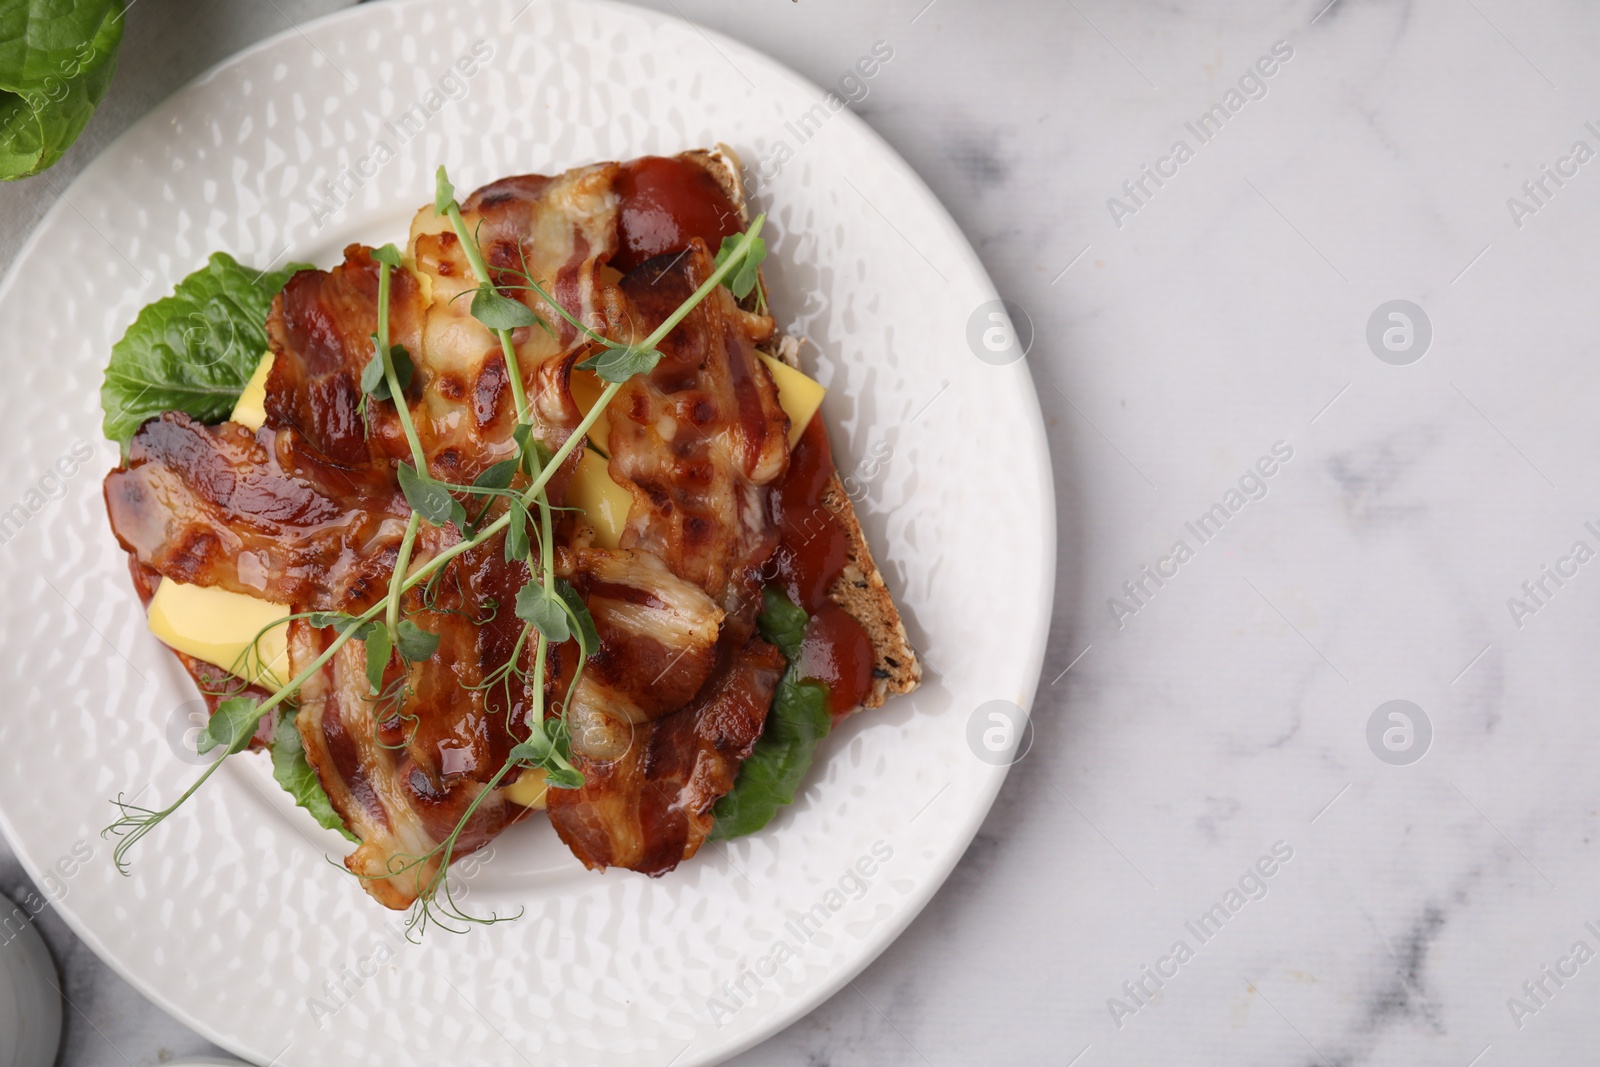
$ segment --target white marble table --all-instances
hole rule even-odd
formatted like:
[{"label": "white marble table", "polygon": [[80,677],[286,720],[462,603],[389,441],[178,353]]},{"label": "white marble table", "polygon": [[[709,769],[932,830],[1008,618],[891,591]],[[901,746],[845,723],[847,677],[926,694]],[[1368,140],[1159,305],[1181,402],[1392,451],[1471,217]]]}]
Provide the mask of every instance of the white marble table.
[{"label": "white marble table", "polygon": [[[895,50],[858,109],[926,178],[970,236],[1004,296],[1028,312],[1037,338],[1028,358],[1044,404],[1056,474],[1061,555],[1050,653],[1034,715],[1035,737],[966,858],[928,910],[850,989],[737,1062],[744,1064],[1468,1064],[1583,1063],[1600,1035],[1596,754],[1600,553],[1600,384],[1591,293],[1600,290],[1600,81],[1600,11],[1580,0],[1121,4],[1109,0],[753,3],[660,2],[771,53],[819,83],[832,83],[878,39]],[[178,81],[284,21],[270,6],[213,2],[195,26],[176,0],[140,0],[114,102],[51,180],[0,189],[0,259],[9,255],[74,166]],[[149,1064],[205,1046],[114,978],[49,914],[40,921],[72,995],[65,1065]],[[15,862],[0,848],[0,889],[23,884]],[[342,4],[279,1],[293,19]]]}]

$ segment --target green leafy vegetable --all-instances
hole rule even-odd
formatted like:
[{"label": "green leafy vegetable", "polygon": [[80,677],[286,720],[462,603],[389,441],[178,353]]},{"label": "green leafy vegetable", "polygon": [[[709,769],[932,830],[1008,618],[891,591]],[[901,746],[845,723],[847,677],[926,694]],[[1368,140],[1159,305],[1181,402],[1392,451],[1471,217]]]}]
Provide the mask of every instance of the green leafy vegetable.
[{"label": "green leafy vegetable", "polygon": [[538,581],[529,581],[517,594],[515,606],[516,616],[534,627],[554,644],[565,641],[572,635],[565,602],[554,590],[547,590]]},{"label": "green leafy vegetable", "polygon": [[582,788],[585,782],[583,774],[572,767],[559,765],[546,767],[546,783],[550,788],[573,789]]},{"label": "green leafy vegetable", "polygon": [[509,759],[531,766],[541,765],[549,756],[553,750],[553,743],[540,731],[532,731],[528,741],[520,743],[512,748],[509,754]]},{"label": "green leafy vegetable", "polygon": [[790,803],[812,762],[817,746],[831,729],[827,686],[817,682],[800,680],[797,671],[800,647],[808,616],[778,588],[769,586],[764,592],[764,610],[759,622],[763,636],[778,647],[790,663],[778,685],[764,729],[750,758],[743,765],[733,790],[717,801],[712,839],[726,840],[755,832],[765,827],[781,807]]},{"label": "green leafy vegetable", "polygon": [[584,658],[599,649],[598,633],[591,613],[575,589],[564,579],[557,578],[549,591],[539,582],[529,582],[519,591],[516,601],[516,616],[531,625],[553,644],[576,638]]},{"label": "green leafy vegetable", "polygon": [[[766,245],[764,239],[758,237],[751,240],[748,252],[736,268],[724,279],[724,283],[734,296],[741,300],[749,294],[756,285],[759,277],[758,270],[766,255]],[[735,234],[725,237],[715,259],[716,266],[721,266],[736,252],[742,241],[742,235]]]},{"label": "green leafy vegetable", "polygon": [[390,660],[393,645],[391,636],[387,628],[379,626],[371,629],[364,639],[365,649],[365,672],[370,685],[372,694],[379,694],[383,688],[383,676]]},{"label": "green leafy vegetable", "polygon": [[527,305],[499,293],[489,286],[483,286],[476,291],[471,301],[470,314],[486,327],[496,330],[509,330],[533,325],[538,319],[535,313]]},{"label": "green leafy vegetable", "polygon": [[763,637],[778,648],[793,665],[798,660],[805,629],[810,620],[808,613],[788,599],[784,592],[776,586],[769,586],[763,592],[763,610],[757,621]]},{"label": "green leafy vegetable", "polygon": [[107,56],[89,57],[84,46],[102,33],[108,24],[120,24],[123,4],[104,0],[31,0],[25,3],[9,2],[0,5],[0,76],[10,84],[38,82],[72,67],[88,68],[110,60]]},{"label": "green leafy vegetable", "polygon": [[517,459],[508,459],[492,465],[479,474],[473,484],[476,489],[504,490],[509,487],[519,465]]},{"label": "green leafy vegetable", "polygon": [[[363,370],[360,381],[362,392],[378,400],[391,400],[390,388],[383,359],[376,345],[376,335],[374,335],[374,354]],[[402,391],[408,389],[414,373],[414,363],[404,345],[395,344],[390,347],[390,360],[394,368],[396,378]]]},{"label": "green leafy vegetable", "polygon": [[297,805],[307,810],[322,827],[338,831],[351,842],[359,843],[359,839],[349,831],[342,819],[334,809],[315,772],[307,760],[302,739],[297,728],[293,711],[281,716],[274,730],[271,742],[271,755],[274,779],[292,796]]},{"label": "green leafy vegetable", "polygon": [[418,662],[430,658],[439,645],[440,639],[439,635],[426,630],[410,619],[399,621],[396,637],[396,646],[405,660],[412,662]]},{"label": "green leafy vegetable", "polygon": [[658,349],[633,346],[606,347],[593,356],[577,365],[580,369],[592,370],[601,379],[614,383],[625,382],[636,374],[651,372],[663,356]]},{"label": "green leafy vegetable", "polygon": [[375,622],[336,612],[311,612],[306,619],[313,628],[333,628],[341,635],[348,633],[351,637],[363,641],[377,625]]},{"label": "green leafy vegetable", "polygon": [[507,528],[504,551],[506,562],[512,562],[529,559],[531,551],[528,529],[529,515],[525,505],[519,500],[512,499],[509,508],[511,521]]},{"label": "green leafy vegetable", "polygon": [[397,465],[397,481],[410,507],[424,519],[440,528],[453,521],[463,526],[465,522],[465,510],[446,487],[409,464],[403,462]]},{"label": "green leafy vegetable", "polygon": [[125,447],[142,422],[165,411],[179,410],[205,423],[225,420],[267,349],[265,321],[272,299],[294,272],[309,267],[298,264],[264,275],[245,267],[225,253],[215,253],[206,266],[180,281],[173,294],[146,306],[113,349],[101,391],[105,436]]},{"label": "green leafy vegetable", "polygon": [[583,657],[587,658],[599,649],[600,643],[594,620],[587,606],[574,588],[564,579],[556,579],[556,592],[566,604],[573,624],[572,631],[574,637],[578,640]]},{"label": "green leafy vegetable", "polygon": [[124,7],[122,0],[7,0],[0,4],[0,179],[10,180],[36,174],[57,162],[79,135],[108,90],[116,69],[116,55],[122,39]]},{"label": "green leafy vegetable", "polygon": [[568,739],[560,722],[549,724],[555,728],[555,737],[547,736],[542,728],[532,729],[528,740],[513,747],[509,754],[510,761],[520,766],[542,768],[546,771],[546,785],[555,788],[572,789],[581,788],[584,783],[583,775],[571,767]]},{"label": "green leafy vegetable", "polygon": [[221,701],[197,740],[197,751],[203,754],[220,745],[229,756],[247,748],[262,715],[257,698],[249,696],[241,696]]}]

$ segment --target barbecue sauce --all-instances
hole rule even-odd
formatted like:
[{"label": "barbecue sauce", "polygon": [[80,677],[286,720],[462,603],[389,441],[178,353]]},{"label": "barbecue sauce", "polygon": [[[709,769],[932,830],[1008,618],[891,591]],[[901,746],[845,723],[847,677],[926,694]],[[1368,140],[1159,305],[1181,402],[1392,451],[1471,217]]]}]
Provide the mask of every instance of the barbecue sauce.
[{"label": "barbecue sauce", "polygon": [[781,535],[775,558],[778,582],[792,601],[812,616],[803,640],[797,671],[804,678],[827,685],[831,713],[836,720],[859,705],[872,685],[875,650],[860,623],[826,596],[848,561],[851,540],[843,524],[823,502],[824,492],[835,472],[823,421],[814,417],[792,451],[788,473],[771,497],[772,514]]},{"label": "barbecue sauce", "polygon": [[714,178],[700,164],[682,159],[650,156],[624,164],[614,186],[619,202],[618,248],[609,265],[624,273],[653,257],[682,251],[694,237],[700,237],[714,255],[725,237],[740,233],[741,222],[738,210]]}]

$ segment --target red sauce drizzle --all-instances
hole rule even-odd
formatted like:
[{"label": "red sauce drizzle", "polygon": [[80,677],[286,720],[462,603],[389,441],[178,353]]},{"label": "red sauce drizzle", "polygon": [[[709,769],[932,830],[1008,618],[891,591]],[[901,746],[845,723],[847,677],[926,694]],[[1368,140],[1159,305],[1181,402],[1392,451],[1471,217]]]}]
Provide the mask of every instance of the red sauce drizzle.
[{"label": "red sauce drizzle", "polygon": [[812,615],[802,646],[799,671],[803,677],[825,683],[830,692],[830,711],[836,719],[856,707],[871,687],[876,653],[866,633],[855,619],[827,598],[827,593],[847,562],[850,542],[844,526],[823,503],[823,492],[835,471],[823,421],[814,417],[793,449],[787,475],[770,497],[773,515],[781,536],[776,556],[777,580],[791,600]]},{"label": "red sauce drizzle", "polygon": [[824,683],[828,688],[830,716],[836,720],[858,707],[872,685],[875,651],[868,636],[858,622],[838,605],[828,601],[820,607],[807,627],[801,650],[799,672],[802,677]]},{"label": "red sauce drizzle", "polygon": [[699,164],[681,159],[650,156],[625,163],[613,187],[619,197],[619,247],[609,265],[625,273],[651,257],[681,251],[695,237],[700,237],[714,255],[720,249],[723,238],[739,232],[740,221],[737,209],[710,174]]},{"label": "red sauce drizzle", "polygon": [[813,615],[826,600],[827,592],[847,561],[849,539],[841,523],[822,502],[823,491],[835,471],[826,434],[821,419],[814,417],[792,451],[787,474],[771,497],[773,518],[780,531],[780,544],[776,554],[777,578],[792,601]]}]

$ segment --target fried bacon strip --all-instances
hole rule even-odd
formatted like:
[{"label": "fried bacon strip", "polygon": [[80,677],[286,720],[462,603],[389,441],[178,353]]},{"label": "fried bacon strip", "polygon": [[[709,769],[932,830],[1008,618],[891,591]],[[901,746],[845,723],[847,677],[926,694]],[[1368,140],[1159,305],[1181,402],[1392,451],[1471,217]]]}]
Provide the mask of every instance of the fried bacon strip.
[{"label": "fried bacon strip", "polygon": [[[610,474],[634,495],[623,545],[659,555],[673,571],[727,606],[748,594],[751,580],[743,569],[762,564],[776,547],[777,535],[767,514],[765,488],[787,470],[789,419],[779,404],[775,383],[756,355],[756,345],[772,336],[773,319],[741,311],[726,288],[717,288],[660,345],[664,357],[651,373],[628,380],[610,408]],[[649,260],[621,279],[609,335],[637,343],[694,293],[715,266],[703,243],[695,240],[683,254]]]},{"label": "fried bacon strip", "polygon": [[[711,829],[711,813],[759,736],[785,660],[754,633],[759,571],[777,545],[764,491],[788,466],[787,421],[755,346],[772,336],[772,319],[745,312],[719,287],[665,340],[657,369],[628,383],[611,407],[611,476],[634,496],[622,549],[589,548],[583,522],[565,513],[558,524],[558,569],[587,601],[601,641],[566,709],[559,707],[578,666],[575,642],[553,648],[543,703],[567,715],[584,788],[550,791],[550,819],[584,864],[661,874],[695,853]],[[266,423],[257,433],[231,423],[207,428],[175,412],[145,424],[105,488],[114,531],[139,566],[173,580],[225,588],[309,610],[362,611],[385,594],[409,511],[394,475],[411,452],[389,403],[362,404],[359,376],[372,354],[379,274],[368,249],[353,245],[337,268],[296,274],[275,303],[267,326],[275,363],[267,380]],[[527,731],[524,718],[537,696],[508,665],[522,627],[510,608],[530,572],[492,540],[453,560],[430,595],[407,593],[404,609],[441,640],[431,659],[409,665],[394,657],[379,696],[372,694],[360,645],[348,643],[302,687],[297,722],[325,792],[362,844],[346,862],[373,897],[390,908],[409,907],[437,869],[421,862],[479,801],[454,850],[459,857],[489,840],[527,810],[483,790]],[[714,268],[708,249],[737,223],[730,199],[706,206],[707,188],[723,197],[702,160],[686,157],[580,168],[554,177],[511,177],[475,192],[462,207],[496,281],[550,324],[515,330],[513,340],[537,436],[554,449],[581,421],[569,376],[593,344],[510,273],[526,270],[574,317],[620,342],[637,342],[687,298]],[[499,338],[469,315],[476,283],[462,243],[429,207],[418,213],[391,292],[390,337],[409,351],[417,371],[404,395],[433,477],[461,484],[515,451],[513,392]],[[298,620],[290,629],[291,670],[299,674],[327,647],[333,633]],[[423,524],[413,563],[421,563],[456,541],[457,533]],[[559,505],[582,448],[547,487]],[[672,214],[672,184],[693,191],[695,211]],[[532,642],[523,643],[520,667],[531,669]],[[612,258],[629,266],[619,282]]]},{"label": "fried bacon strip", "polygon": [[234,423],[205,427],[179,412],[170,412],[145,424],[133,439],[126,464],[109,475],[104,488],[112,525],[124,549],[165,577],[184,583],[213,586],[307,609],[332,609],[363,600],[391,569],[409,510],[390,477],[367,468],[342,470],[325,466],[294,432],[253,434]]},{"label": "fried bacon strip", "polygon": [[575,749],[584,755],[614,759],[628,750],[635,724],[647,722],[684,707],[703,686],[716,663],[716,644],[725,614],[700,588],[674,576],[657,556],[642,552],[580,549],[566,575],[591,609],[601,648],[590,657],[566,714]]},{"label": "fried bacon strip", "polygon": [[[583,715],[584,732],[573,731],[574,752],[587,784],[576,791],[552,791],[548,800],[551,822],[579,859],[592,868],[619,866],[660,875],[695,854],[712,827],[711,806],[728,790],[759,736],[784,662],[782,654],[753,634],[761,568],[778,544],[763,488],[786,471],[788,420],[754,346],[772,333],[772,319],[741,312],[726,289],[718,288],[690,313],[661,346],[664,357],[650,374],[629,379],[610,408],[610,475],[634,495],[622,547],[657,560],[724,610],[715,673],[691,702],[663,716],[638,714],[580,691],[568,716]],[[611,337],[635,344],[683,303],[715,267],[698,238],[681,255],[646,260],[621,280],[611,310]],[[664,681],[647,670],[612,687],[647,692]]]},{"label": "fried bacon strip", "polygon": [[720,644],[717,670],[690,705],[656,721],[637,726],[626,755],[608,760],[581,758],[576,762],[587,779],[579,790],[552,790],[549,799],[550,819],[567,845],[590,869],[617,866],[656,875],[664,874],[695,854],[713,828],[712,805],[732,787],[739,765],[747,758],[760,734],[785,662],[780,651],[753,635],[737,646],[731,639]]}]

